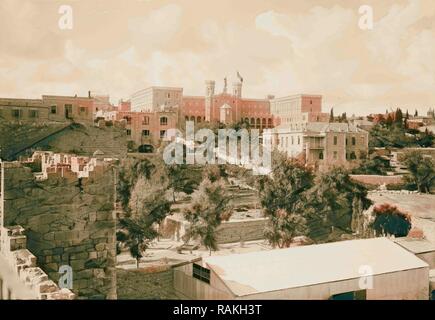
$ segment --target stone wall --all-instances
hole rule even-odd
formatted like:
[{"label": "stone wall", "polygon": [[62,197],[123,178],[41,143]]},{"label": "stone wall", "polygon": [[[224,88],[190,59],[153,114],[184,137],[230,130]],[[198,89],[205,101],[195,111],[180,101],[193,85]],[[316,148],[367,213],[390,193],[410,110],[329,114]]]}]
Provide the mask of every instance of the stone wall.
[{"label": "stone wall", "polygon": [[[216,233],[217,243],[227,243],[243,241],[251,241],[264,239],[264,230],[268,220],[267,218],[257,218],[255,219],[249,219],[231,220],[223,222],[218,228]],[[173,239],[180,242],[189,226],[188,222],[181,219],[171,217],[167,217],[161,227],[162,228],[161,232],[164,237]]]},{"label": "stone wall", "polygon": [[219,227],[216,235],[218,243],[229,243],[243,241],[248,241],[259,240],[264,239],[264,231],[268,218],[258,218],[256,219],[236,220],[232,220],[222,223]]},{"label": "stone wall", "polygon": [[165,266],[160,267],[153,267],[127,270],[123,269],[117,269],[117,289],[118,299],[178,299],[174,292],[173,281],[173,271],[171,267]]},{"label": "stone wall", "polygon": [[374,175],[350,175],[351,179],[364,184],[375,185],[379,186],[384,184],[387,185],[397,185],[403,183],[403,176],[401,175],[392,176]]},{"label": "stone wall", "polygon": [[73,291],[79,298],[116,298],[116,280],[115,219],[113,211],[113,170],[110,164],[105,163],[96,167],[90,174],[89,178],[77,178],[77,175],[69,171],[60,171],[49,174],[47,180],[37,181],[30,169],[17,162],[5,163],[5,225],[22,225],[26,230],[29,250],[37,257],[39,266],[44,270],[53,281],[57,282],[60,276],[59,271],[60,266],[65,265],[71,266],[73,271]]}]

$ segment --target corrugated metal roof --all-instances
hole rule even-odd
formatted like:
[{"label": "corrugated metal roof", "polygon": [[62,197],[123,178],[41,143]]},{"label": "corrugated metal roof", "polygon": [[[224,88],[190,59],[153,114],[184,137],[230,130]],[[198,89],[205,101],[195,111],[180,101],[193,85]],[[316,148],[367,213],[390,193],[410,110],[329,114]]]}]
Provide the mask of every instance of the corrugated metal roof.
[{"label": "corrugated metal roof", "polygon": [[361,277],[364,266],[369,266],[374,275],[419,268],[428,267],[428,265],[413,254],[386,238],[376,238],[372,239],[353,240],[267,251],[204,258],[204,262],[221,278],[235,295],[242,296],[256,293],[273,291],[357,278]]}]

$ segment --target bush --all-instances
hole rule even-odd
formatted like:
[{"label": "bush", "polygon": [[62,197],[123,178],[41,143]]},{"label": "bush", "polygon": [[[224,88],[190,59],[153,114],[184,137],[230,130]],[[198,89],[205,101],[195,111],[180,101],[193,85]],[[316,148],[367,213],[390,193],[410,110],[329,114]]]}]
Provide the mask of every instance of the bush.
[{"label": "bush", "polygon": [[395,206],[388,204],[377,205],[373,210],[373,214],[375,215],[375,219],[371,225],[374,230],[379,234],[384,235],[391,235],[397,237],[402,237],[407,236],[411,228],[411,217],[409,214],[402,212]]}]

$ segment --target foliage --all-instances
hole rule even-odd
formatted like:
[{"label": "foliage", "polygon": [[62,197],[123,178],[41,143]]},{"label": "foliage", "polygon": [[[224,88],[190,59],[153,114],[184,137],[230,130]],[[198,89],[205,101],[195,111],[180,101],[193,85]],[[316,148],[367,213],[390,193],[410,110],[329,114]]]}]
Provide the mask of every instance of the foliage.
[{"label": "foliage", "polygon": [[397,209],[397,207],[387,204],[377,205],[373,210],[373,214],[375,215],[375,218],[371,225],[371,226],[378,234],[385,235],[392,235],[396,237],[403,237],[407,235],[411,228],[411,218],[408,214],[404,213]]},{"label": "foliage", "polygon": [[153,222],[151,218],[142,216],[137,218],[125,218],[120,220],[119,224],[122,229],[117,232],[117,239],[118,243],[122,243],[128,247],[131,255],[136,259],[137,268],[139,268],[139,264],[140,260],[143,256],[143,252],[148,248],[151,241],[157,237],[158,233],[153,227]]},{"label": "foliage", "polygon": [[257,185],[259,190],[261,203],[265,214],[269,219],[269,223],[265,235],[269,242],[274,246],[288,246],[295,235],[302,235],[305,230],[303,226],[305,220],[300,212],[295,211],[297,207],[302,200],[303,193],[311,187],[313,182],[313,176],[312,172],[296,161],[287,157],[286,154],[274,151],[272,155],[272,176],[262,176],[257,179]]},{"label": "foliage", "polygon": [[408,122],[409,116],[408,111],[404,117],[401,109],[397,109],[393,118],[390,113],[389,113],[385,121],[380,121],[378,125],[373,126],[370,133],[369,147],[395,147],[399,148],[412,147],[432,147],[435,141],[435,137],[430,131],[421,132],[415,129],[408,129]]},{"label": "foliage", "polygon": [[332,227],[336,228],[346,233],[355,232],[358,227],[355,222],[359,220],[362,212],[370,206],[371,202],[367,197],[367,189],[362,185],[352,180],[347,172],[339,167],[317,176],[313,187],[306,191],[303,197],[304,201],[299,203],[298,211],[305,213],[310,230],[310,236],[314,239],[324,239],[331,231]]},{"label": "foliage", "polygon": [[359,174],[380,175],[386,175],[388,171],[392,171],[392,167],[390,165],[390,161],[387,159],[385,159],[378,155],[377,155],[370,159],[366,159],[362,160],[359,166],[351,170],[352,174]]},{"label": "foliage", "polygon": [[215,251],[218,247],[216,237],[216,229],[222,222],[229,219],[233,209],[229,206],[230,198],[226,191],[225,186],[222,180],[212,182],[205,178],[200,185],[198,190],[193,193],[191,205],[184,210],[185,219],[190,223],[190,226],[186,232],[186,240],[193,239],[195,240],[199,238],[202,244],[211,251]]},{"label": "foliage", "polygon": [[119,169],[117,185],[117,195],[120,202],[124,210],[127,211],[129,210],[128,205],[130,198],[132,189],[140,176],[144,176],[148,179],[150,178],[151,174],[155,167],[153,163],[147,159],[139,161],[131,158],[126,158],[123,162]]},{"label": "foliage", "polygon": [[404,162],[408,169],[411,175],[406,176],[407,181],[416,185],[419,191],[419,192],[430,193],[431,189],[435,183],[435,164],[433,160],[430,156],[425,157],[421,152],[417,151],[412,151],[405,154],[404,158]]},{"label": "foliage", "polygon": [[301,214],[290,213],[283,209],[277,209],[274,213],[269,215],[270,220],[265,230],[265,236],[268,240],[270,244],[274,247],[278,246],[280,248],[288,247],[291,245],[293,238],[297,236],[306,235],[308,230],[305,219]]},{"label": "foliage", "polygon": [[167,198],[166,194],[167,186],[158,165],[146,159],[140,161],[131,159],[126,161],[120,169],[117,189],[120,200],[127,215],[119,221],[119,229],[117,233],[118,247],[122,244],[128,247],[132,256],[136,259],[138,267],[143,253],[149,245],[159,234],[155,226],[161,223],[166,216],[170,213],[170,203]]}]

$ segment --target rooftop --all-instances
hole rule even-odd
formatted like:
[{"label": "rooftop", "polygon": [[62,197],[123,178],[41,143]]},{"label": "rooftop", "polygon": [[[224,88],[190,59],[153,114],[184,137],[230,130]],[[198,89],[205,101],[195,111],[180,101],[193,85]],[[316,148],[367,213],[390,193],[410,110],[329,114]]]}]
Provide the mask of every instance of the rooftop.
[{"label": "rooftop", "polygon": [[406,237],[399,237],[401,238],[397,238],[393,241],[395,242],[404,248],[411,252],[415,254],[418,254],[430,252],[435,252],[435,244],[431,242],[426,239],[418,239]]},{"label": "rooftop", "polygon": [[306,131],[323,132],[363,132],[365,131],[352,124],[344,123],[338,123],[316,122],[311,122],[307,124],[307,126]]},{"label": "rooftop", "polygon": [[361,266],[371,266],[374,275],[427,267],[428,265],[411,253],[386,238],[368,239],[343,241],[331,243],[241,254],[237,254],[204,258],[204,262],[223,280],[231,291],[238,296],[248,295],[252,294],[306,286],[317,284],[357,278],[361,276],[360,270]]}]

